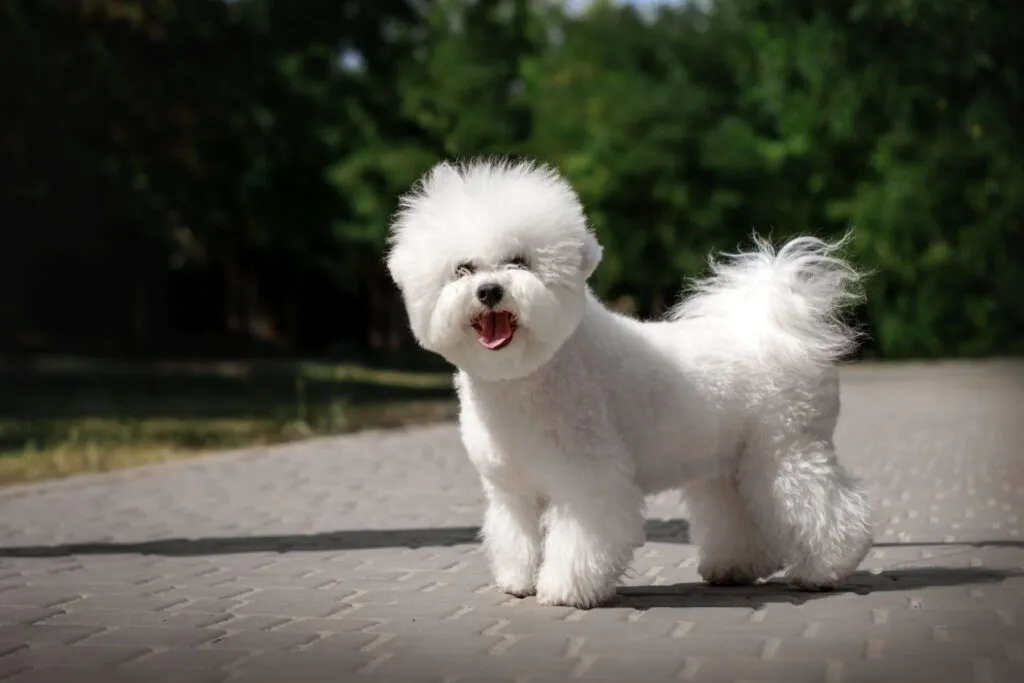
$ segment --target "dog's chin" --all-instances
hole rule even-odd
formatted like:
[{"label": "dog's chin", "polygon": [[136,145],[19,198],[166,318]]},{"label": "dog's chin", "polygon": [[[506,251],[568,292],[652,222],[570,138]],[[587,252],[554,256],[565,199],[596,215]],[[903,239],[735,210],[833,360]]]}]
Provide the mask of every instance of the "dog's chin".
[{"label": "dog's chin", "polygon": [[471,326],[457,354],[455,365],[461,370],[472,376],[489,381],[516,380],[532,374],[543,363],[535,357],[536,346],[528,330],[517,325],[508,335],[495,338],[485,336],[476,326]]},{"label": "dog's chin", "polygon": [[550,359],[550,353],[545,353],[544,345],[532,335],[529,329],[517,322],[507,330],[507,334],[494,331],[486,327],[487,323],[474,318],[469,321],[459,340],[453,340],[441,354],[461,371],[473,377],[487,381],[506,381],[524,378],[534,373]]}]

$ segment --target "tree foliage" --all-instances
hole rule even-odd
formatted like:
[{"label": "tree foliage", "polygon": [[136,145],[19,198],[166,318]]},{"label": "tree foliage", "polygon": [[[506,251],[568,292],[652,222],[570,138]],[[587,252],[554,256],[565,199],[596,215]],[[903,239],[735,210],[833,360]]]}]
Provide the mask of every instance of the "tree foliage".
[{"label": "tree foliage", "polygon": [[685,279],[702,273],[708,250],[734,250],[756,230],[780,239],[801,232],[835,236],[854,226],[851,257],[872,273],[861,318],[872,337],[870,353],[893,358],[1020,353],[1023,349],[1024,142],[1016,132],[1023,118],[1024,57],[1019,56],[1024,8],[1000,0],[894,1],[725,0],[672,4],[647,13],[622,3],[594,2],[581,12],[550,0],[0,0],[0,44],[6,88],[0,119],[0,192],[6,248],[0,251],[0,311],[6,322],[0,341],[5,350],[105,353],[320,353],[343,346],[393,352],[409,345],[403,313],[380,261],[387,227],[397,196],[438,159],[484,154],[530,155],[560,167],[577,187],[607,252],[593,283],[599,294],[644,316],[655,315],[674,300]]}]

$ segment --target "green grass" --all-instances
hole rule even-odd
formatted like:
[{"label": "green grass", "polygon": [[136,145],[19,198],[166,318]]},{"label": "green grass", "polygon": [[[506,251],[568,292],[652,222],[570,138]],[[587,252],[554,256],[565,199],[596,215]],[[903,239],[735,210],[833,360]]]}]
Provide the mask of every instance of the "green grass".
[{"label": "green grass", "polygon": [[356,365],[304,362],[127,363],[53,358],[44,362],[0,362],[0,484],[33,481],[88,472],[98,472],[186,457],[215,450],[283,442],[315,435],[338,434],[372,427],[389,427],[451,418],[454,414],[450,373],[385,370]]}]

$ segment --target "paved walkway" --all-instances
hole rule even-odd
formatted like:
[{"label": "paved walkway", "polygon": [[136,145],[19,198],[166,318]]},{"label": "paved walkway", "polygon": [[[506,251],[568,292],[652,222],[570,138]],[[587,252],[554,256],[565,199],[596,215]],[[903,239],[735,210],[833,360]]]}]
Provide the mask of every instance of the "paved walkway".
[{"label": "paved walkway", "polygon": [[483,510],[478,485],[451,425],[359,435],[0,492],[0,680],[18,683],[267,681],[271,683],[597,680],[627,683],[662,680],[857,683],[994,683],[1024,680],[1024,365],[988,364],[849,369],[844,378],[845,413],[837,443],[846,462],[870,483],[877,505],[877,546],[844,591],[819,595],[793,593],[772,585],[754,589],[712,589],[697,582],[695,549],[687,541],[685,510],[674,497],[652,502],[648,538],[614,607],[582,612],[508,598],[491,587],[474,535]]}]

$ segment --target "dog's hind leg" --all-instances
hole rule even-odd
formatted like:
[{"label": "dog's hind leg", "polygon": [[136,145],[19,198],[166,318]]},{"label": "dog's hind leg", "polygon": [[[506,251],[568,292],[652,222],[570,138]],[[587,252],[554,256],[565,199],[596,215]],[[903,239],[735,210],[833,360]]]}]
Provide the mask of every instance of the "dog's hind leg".
[{"label": "dog's hind leg", "polygon": [[747,585],[768,577],[783,568],[781,557],[774,552],[774,546],[765,543],[738,489],[736,480],[729,475],[717,478],[695,481],[686,486],[684,493],[689,519],[691,536],[699,548],[700,560],[698,571],[703,580],[714,585]]},{"label": "dog's hind leg", "polygon": [[838,461],[831,441],[798,436],[776,444],[765,452],[749,452],[741,461],[739,490],[766,540],[780,548],[788,567],[786,578],[799,587],[816,590],[833,588],[855,570],[872,545],[871,509],[866,493]]}]

